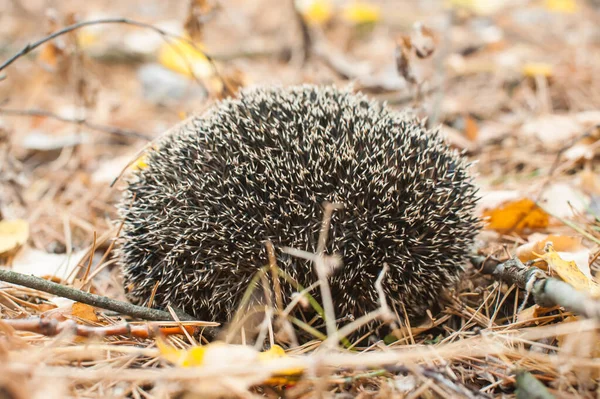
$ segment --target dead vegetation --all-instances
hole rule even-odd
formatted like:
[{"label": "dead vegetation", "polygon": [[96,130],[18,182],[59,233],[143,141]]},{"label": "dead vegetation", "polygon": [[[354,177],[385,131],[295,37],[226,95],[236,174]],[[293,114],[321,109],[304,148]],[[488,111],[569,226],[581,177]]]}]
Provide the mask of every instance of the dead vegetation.
[{"label": "dead vegetation", "polygon": [[[450,1],[448,9],[428,1],[379,1],[358,2],[239,0],[172,2],[150,1],[119,2],[98,0],[57,2],[51,10],[43,1],[0,0],[0,89],[0,257],[5,270],[42,277],[71,290],[57,292],[1,276],[0,293],[0,396],[15,398],[42,397],[336,397],[468,397],[596,397],[599,378],[597,275],[600,264],[600,187],[598,155],[600,144],[600,12],[596,1],[542,0],[533,2]],[[255,289],[271,300],[262,305],[256,347],[207,343],[217,332],[211,323],[188,321],[173,308],[161,313],[165,323],[130,317],[132,308],[91,307],[85,292],[123,304],[124,296],[111,250],[119,228],[114,205],[119,196],[119,183],[111,185],[126,168],[144,167],[139,151],[174,124],[244,86],[275,83],[288,85],[302,82],[348,84],[395,107],[412,106],[434,126],[439,124],[451,143],[473,160],[482,196],[480,214],[488,219],[464,279],[418,326],[399,320],[389,336],[359,341],[350,335],[363,320],[334,322],[327,293],[327,263],[336,259],[289,250],[314,262],[321,281],[294,298],[280,298],[276,284],[263,283],[279,275],[274,260],[257,274]],[[319,306],[324,317],[303,322],[289,314],[293,306]],[[235,331],[243,342],[245,324],[238,317],[227,331]],[[390,319],[384,296],[380,311],[365,317]],[[322,290],[324,304],[309,303],[312,290]]]}]

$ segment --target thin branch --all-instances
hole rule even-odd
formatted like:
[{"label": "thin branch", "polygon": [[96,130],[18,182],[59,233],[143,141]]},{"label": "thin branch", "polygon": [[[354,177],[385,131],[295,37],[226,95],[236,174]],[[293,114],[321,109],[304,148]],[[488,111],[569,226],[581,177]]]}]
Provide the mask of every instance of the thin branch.
[{"label": "thin branch", "polygon": [[[55,336],[65,331],[72,331],[73,335],[84,337],[102,337],[120,335],[130,336],[142,339],[152,338],[159,334],[165,335],[184,334],[184,331],[190,334],[195,334],[201,326],[183,326],[160,327],[148,324],[140,325],[125,323],[117,325],[101,326],[89,326],[78,324],[72,320],[68,320],[60,322],[55,319],[45,319],[37,317],[25,319],[3,319],[1,322],[19,331],[25,331],[32,332],[48,336]],[[206,326],[203,322],[202,326]]]},{"label": "thin branch", "polygon": [[118,136],[142,139],[148,141],[152,138],[147,134],[131,130],[114,127],[111,126],[101,125],[89,122],[84,118],[66,118],[48,111],[39,109],[27,109],[19,110],[21,109],[0,108],[0,114],[15,116],[24,116],[43,117],[52,119],[67,123],[78,124],[76,125],[84,126],[90,129]]},{"label": "thin branch", "polygon": [[[98,295],[89,293],[59,284],[31,275],[26,275],[16,272],[8,270],[0,270],[0,281],[11,283],[34,289],[90,305],[96,307],[117,312],[137,318],[157,321],[174,320],[170,313],[162,310],[155,309],[139,306]],[[180,319],[188,321],[196,319],[180,311],[176,314]]]},{"label": "thin branch", "polygon": [[221,80],[224,88],[230,95],[234,94],[232,90],[220,74],[212,56],[199,48],[194,41],[182,36],[172,34],[162,29],[150,24],[126,18],[118,17],[116,18],[106,18],[79,22],[65,27],[52,33],[47,36],[32,43],[29,43],[7,60],[0,65],[0,72],[13,63],[19,58],[29,53],[40,46],[62,35],[86,26],[104,24],[124,24],[136,26],[154,31],[164,37],[171,38],[183,41],[193,47],[195,51],[204,56],[211,66],[215,75]]},{"label": "thin branch", "polygon": [[495,279],[504,281],[509,284],[514,284],[518,287],[532,293],[536,304],[544,307],[561,306],[568,310],[594,320],[600,320],[600,301],[595,300],[583,291],[579,291],[569,284],[555,278],[548,277],[546,273],[537,267],[527,267],[518,258],[510,259],[504,262],[491,258],[479,257],[474,257],[470,260],[482,273],[492,275]]}]

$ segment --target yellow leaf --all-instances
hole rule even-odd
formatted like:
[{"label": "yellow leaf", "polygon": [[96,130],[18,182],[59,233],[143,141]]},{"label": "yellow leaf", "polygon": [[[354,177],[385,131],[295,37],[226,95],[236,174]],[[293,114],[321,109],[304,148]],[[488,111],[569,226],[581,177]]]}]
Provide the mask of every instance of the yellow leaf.
[{"label": "yellow leaf", "polygon": [[548,242],[544,249],[544,253],[537,255],[547,263],[549,268],[553,271],[564,281],[572,286],[577,290],[586,292],[597,297],[600,292],[598,284],[585,274],[581,270],[574,261],[567,261],[561,258],[559,254],[555,251],[551,242]]},{"label": "yellow leaf", "polygon": [[[157,339],[157,346],[162,357],[169,362],[180,367],[215,367],[231,365],[231,364],[242,365],[247,364],[249,368],[254,366],[258,363],[266,363],[288,356],[281,347],[275,345],[265,352],[260,353],[251,347],[243,345],[232,345],[217,341],[204,346],[195,346],[188,349],[177,349],[171,346],[161,339]],[[286,384],[297,379],[303,373],[303,369],[286,369],[275,372],[273,376],[264,381],[264,383],[276,385]]]},{"label": "yellow leaf", "polygon": [[76,301],[72,306],[71,314],[76,317],[89,321],[94,322],[98,322],[99,320],[94,310],[94,307],[87,304],[81,303]]},{"label": "yellow leaf", "polygon": [[18,219],[13,220],[6,220],[0,221],[0,255],[4,255],[10,252],[15,251],[25,243],[29,237],[29,225],[26,220]]},{"label": "yellow leaf", "polygon": [[[294,368],[278,371],[276,376],[273,376],[265,381],[266,384],[275,385],[282,385],[289,384],[296,381],[302,374],[304,370],[300,368]],[[277,345],[273,345],[271,348],[264,352],[259,353],[258,358],[260,362],[266,363],[273,360],[281,358],[287,357],[287,355],[284,350],[284,349]]]},{"label": "yellow leaf", "polygon": [[488,15],[500,10],[504,4],[504,0],[446,0],[445,3],[447,7],[455,8],[460,9],[466,9],[476,14],[483,15]]},{"label": "yellow leaf", "polygon": [[485,211],[482,216],[489,217],[487,228],[502,232],[507,231],[521,231],[527,229],[539,229],[547,227],[549,223],[549,215],[541,209],[530,199],[523,199],[505,203],[499,207],[494,209]]},{"label": "yellow leaf", "polygon": [[342,13],[342,17],[346,20],[352,23],[357,24],[371,24],[375,23],[379,21],[381,17],[381,12],[380,7],[374,4],[363,2],[358,2],[358,1],[350,4],[343,9]]},{"label": "yellow leaf", "polygon": [[577,4],[576,0],[545,0],[545,8],[549,10],[554,12],[567,13],[573,13],[577,11]]},{"label": "yellow leaf", "polygon": [[523,75],[529,77],[534,77],[538,76],[547,77],[551,77],[553,74],[553,66],[547,63],[535,62],[531,62],[523,65],[522,70]]},{"label": "yellow leaf", "polygon": [[306,0],[302,1],[296,1],[296,6],[308,24],[321,25],[326,23],[332,18],[333,12],[333,6],[330,0]]},{"label": "yellow leaf", "polygon": [[213,73],[212,67],[206,57],[202,52],[203,46],[199,44],[195,46],[183,39],[176,39],[163,44],[159,49],[158,60],[160,64],[174,71],[189,77],[210,77]]},{"label": "yellow leaf", "polygon": [[207,346],[194,346],[186,350],[177,349],[169,345],[161,339],[157,339],[156,343],[162,357],[169,362],[181,367],[195,367],[202,366]]},{"label": "yellow leaf", "polygon": [[266,361],[279,358],[285,357],[287,356],[284,350],[284,349],[277,345],[273,345],[271,348],[264,352],[259,353],[258,358],[262,361]]},{"label": "yellow leaf", "polygon": [[84,49],[92,46],[98,42],[101,36],[97,29],[92,29],[91,30],[89,26],[88,29],[84,28],[78,31],[76,38],[78,46]]},{"label": "yellow leaf", "polygon": [[[531,241],[517,248],[516,254],[522,262],[527,262],[539,258],[538,254],[543,252],[546,244],[550,241],[553,245],[555,250],[559,252],[577,252],[584,248],[581,243],[582,241],[581,237],[557,235],[545,235],[535,234],[528,239]],[[535,241],[531,239],[535,237]]]}]

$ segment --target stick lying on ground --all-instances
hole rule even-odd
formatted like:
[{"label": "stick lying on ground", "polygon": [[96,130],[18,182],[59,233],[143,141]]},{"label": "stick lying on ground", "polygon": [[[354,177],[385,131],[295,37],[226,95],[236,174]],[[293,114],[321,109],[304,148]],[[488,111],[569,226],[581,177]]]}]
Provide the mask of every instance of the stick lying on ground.
[{"label": "stick lying on ground", "polygon": [[[12,271],[6,270],[0,270],[0,281],[2,281],[27,287],[83,303],[100,308],[117,312],[137,318],[156,321],[174,321],[173,317],[169,312],[135,305],[98,295],[89,293],[59,284],[31,275],[26,275]],[[180,311],[176,310],[176,314],[179,319],[183,321],[191,321],[196,320],[191,316]]]},{"label": "stick lying on ground", "polygon": [[504,262],[492,258],[478,257],[471,257],[472,264],[483,273],[493,275],[497,280],[501,280],[509,284],[514,284],[532,294],[536,304],[546,307],[559,306],[591,319],[600,320],[600,301],[595,300],[584,292],[577,290],[566,282],[550,277],[542,270],[536,267],[528,267],[517,258],[511,259]]},{"label": "stick lying on ground", "polygon": [[[184,334],[184,329],[190,334],[196,334],[204,326],[173,326],[169,327],[145,324],[143,325],[138,325],[127,323],[105,326],[89,326],[78,324],[74,320],[59,321],[55,319],[44,319],[37,317],[25,319],[4,319],[0,321],[2,323],[10,326],[16,330],[32,332],[48,336],[54,336],[59,334],[64,331],[72,331],[75,335],[83,337],[100,337],[120,335],[130,336],[142,339],[152,338],[159,334],[163,335]],[[219,323],[206,323],[206,326],[217,326]]]}]

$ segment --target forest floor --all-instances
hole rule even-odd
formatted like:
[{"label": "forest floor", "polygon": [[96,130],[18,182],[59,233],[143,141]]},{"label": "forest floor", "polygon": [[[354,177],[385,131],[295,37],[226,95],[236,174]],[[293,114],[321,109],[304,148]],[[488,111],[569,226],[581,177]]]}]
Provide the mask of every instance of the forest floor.
[{"label": "forest floor", "polygon": [[[51,290],[0,282],[0,398],[90,397],[227,397],[346,398],[517,397],[556,398],[597,397],[600,374],[600,305],[595,277],[600,268],[600,7],[597,1],[572,0],[500,1],[377,1],[353,2],[252,0],[188,1],[76,1],[0,0],[0,117],[0,265],[0,269],[44,278],[63,286],[126,302],[112,245],[120,227],[116,207],[124,184],[118,177],[140,163],[140,152],[173,125],[246,87],[268,84],[334,84],[360,91],[397,109],[411,107],[469,159],[482,197],[478,211],[487,224],[477,238],[475,255],[458,287],[446,293],[439,310],[430,312],[421,325],[398,325],[387,339],[334,344],[316,337],[293,347],[269,333],[271,349],[212,343],[198,346],[214,322],[154,322],[127,316]],[[51,33],[84,21],[96,21],[49,38]],[[30,48],[24,47],[46,37],[50,39]]]}]

